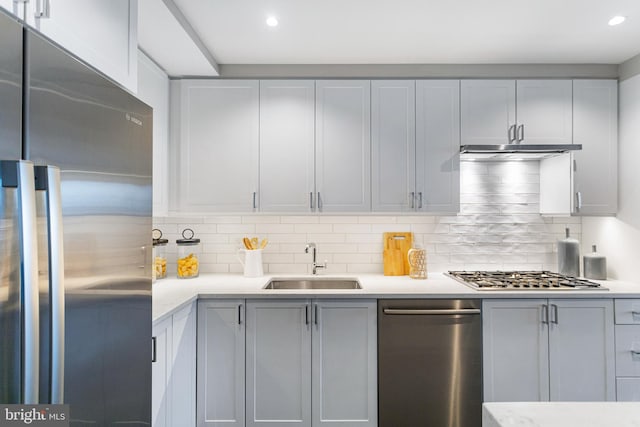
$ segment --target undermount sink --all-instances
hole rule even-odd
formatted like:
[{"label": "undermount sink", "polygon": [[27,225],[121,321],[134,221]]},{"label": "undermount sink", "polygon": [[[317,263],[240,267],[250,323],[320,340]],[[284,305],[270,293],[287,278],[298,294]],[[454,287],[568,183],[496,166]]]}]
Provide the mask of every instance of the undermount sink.
[{"label": "undermount sink", "polygon": [[263,289],[361,289],[362,287],[356,279],[334,278],[273,278]]}]

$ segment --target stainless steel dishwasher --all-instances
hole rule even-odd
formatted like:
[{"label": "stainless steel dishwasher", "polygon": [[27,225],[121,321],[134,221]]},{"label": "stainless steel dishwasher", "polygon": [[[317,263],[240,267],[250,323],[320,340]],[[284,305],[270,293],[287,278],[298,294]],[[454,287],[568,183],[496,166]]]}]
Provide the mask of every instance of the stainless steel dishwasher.
[{"label": "stainless steel dishwasher", "polygon": [[482,343],[481,300],[394,300],[378,300],[378,319],[379,375],[378,379],[379,427],[481,427],[482,387]]}]

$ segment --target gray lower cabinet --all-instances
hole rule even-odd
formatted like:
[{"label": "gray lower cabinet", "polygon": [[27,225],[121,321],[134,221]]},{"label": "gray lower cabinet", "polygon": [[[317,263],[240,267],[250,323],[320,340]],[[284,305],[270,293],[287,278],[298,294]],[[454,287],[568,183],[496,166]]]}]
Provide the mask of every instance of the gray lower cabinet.
[{"label": "gray lower cabinet", "polygon": [[348,300],[332,301],[306,300],[255,300],[247,302],[246,359],[246,425],[280,427],[296,425],[309,427],[330,424],[337,427],[350,426],[377,426],[376,300]]},{"label": "gray lower cabinet", "polygon": [[640,299],[615,299],[615,333],[616,351],[616,393],[618,401],[629,401],[640,402]]},{"label": "gray lower cabinet", "polygon": [[188,426],[195,426],[196,398],[196,317],[195,304],[190,304],[176,312],[172,315],[154,323],[152,331],[155,343],[154,348],[154,361],[152,365],[152,426],[157,427]]},{"label": "gray lower cabinet", "polygon": [[245,412],[245,392],[244,388],[245,372],[245,341],[244,300],[203,300],[198,303],[198,330],[197,365],[198,374],[197,389],[197,426],[234,427],[243,427]]},{"label": "gray lower cabinet", "polygon": [[522,299],[518,300],[483,300],[483,368],[485,401],[610,401],[615,399],[614,321],[612,300],[588,299]]}]

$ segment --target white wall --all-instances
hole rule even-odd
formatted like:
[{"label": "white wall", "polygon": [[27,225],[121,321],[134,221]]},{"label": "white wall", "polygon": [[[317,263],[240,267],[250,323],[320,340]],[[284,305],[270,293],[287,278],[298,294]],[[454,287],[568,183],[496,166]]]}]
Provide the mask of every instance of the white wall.
[{"label": "white wall", "polygon": [[590,251],[591,244],[597,244],[599,252],[607,257],[609,278],[624,280],[638,281],[638,265],[640,261],[640,74],[619,83],[619,211],[616,218],[583,218],[583,251]]},{"label": "white wall", "polygon": [[175,241],[184,228],[191,227],[202,242],[201,272],[241,272],[241,267],[235,255],[243,236],[267,237],[270,242],[264,254],[264,270],[269,273],[310,273],[311,256],[304,253],[305,243],[317,242],[319,261],[328,260],[328,273],[382,273],[382,233],[386,231],[412,231],[417,242],[422,243],[427,250],[428,270],[433,272],[454,269],[501,269],[556,270],[555,242],[564,236],[565,227],[570,227],[573,237],[581,239],[581,219],[568,217],[543,218],[539,214],[539,162],[461,162],[461,205],[459,214],[446,216],[408,215],[348,215],[336,216],[314,215],[240,215],[177,217],[154,217],[154,226],[161,229],[170,242],[168,246],[168,269],[170,274],[175,274],[176,250]]},{"label": "white wall", "polygon": [[168,178],[168,146],[169,124],[169,79],[166,73],[142,52],[138,50],[138,98],[153,108],[153,215],[166,215],[168,208],[167,192]]}]

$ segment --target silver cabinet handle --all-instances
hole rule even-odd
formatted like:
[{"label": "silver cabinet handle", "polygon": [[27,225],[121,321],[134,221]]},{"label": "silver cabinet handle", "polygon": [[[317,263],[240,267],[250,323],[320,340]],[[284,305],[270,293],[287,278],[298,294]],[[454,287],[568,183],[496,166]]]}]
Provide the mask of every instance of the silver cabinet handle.
[{"label": "silver cabinet handle", "polygon": [[305,325],[309,325],[309,304],[305,305]]},{"label": "silver cabinet handle", "polygon": [[63,227],[60,169],[53,166],[35,166],[36,190],[44,191],[46,203],[46,213],[48,229],[49,266],[49,283],[51,344],[51,379],[50,388],[52,404],[62,404],[64,400],[65,330],[65,297]]},{"label": "silver cabinet handle", "polygon": [[418,192],[418,209],[422,209],[423,207],[423,194],[422,192]]},{"label": "silver cabinet handle", "polygon": [[50,0],[36,0],[36,10],[35,17],[39,19],[49,19],[50,17]]},{"label": "silver cabinet handle", "polygon": [[632,356],[640,356],[640,351],[633,350],[629,351],[631,352]]},{"label": "silver cabinet handle", "polygon": [[319,323],[319,313],[318,306],[316,303],[314,306],[314,324],[317,326]]},{"label": "silver cabinet handle", "polygon": [[310,210],[312,210],[314,209],[313,198],[313,192],[310,192],[309,194],[309,198]]},{"label": "silver cabinet handle", "polygon": [[154,336],[152,338],[152,363],[156,363],[157,361],[157,338],[158,337]]},{"label": "silver cabinet handle", "polygon": [[552,314],[552,316],[551,323],[558,324],[558,306],[554,304],[551,304]]},{"label": "silver cabinet handle", "polygon": [[517,127],[517,138],[518,142],[522,142],[523,141],[525,136],[524,129],[524,125],[522,124]]},{"label": "silver cabinet handle", "polygon": [[477,315],[481,313],[481,309],[397,309],[390,308],[386,309],[383,309],[383,313],[389,315]]},{"label": "silver cabinet handle", "polygon": [[542,306],[542,323],[544,324],[548,324],[549,322],[549,310],[547,305],[545,304],[543,305]]},{"label": "silver cabinet handle", "polygon": [[513,143],[516,139],[516,124],[512,124],[508,129],[508,141],[509,143]]},{"label": "silver cabinet handle", "polygon": [[322,210],[322,201],[320,192],[317,192],[317,210],[320,211]]},{"label": "silver cabinet handle", "polygon": [[254,192],[252,194],[252,203],[253,209],[257,209],[257,194],[258,193]]},{"label": "silver cabinet handle", "polygon": [[32,163],[27,161],[0,161],[1,184],[3,188],[12,188],[17,190],[20,234],[20,263],[21,296],[23,307],[23,316],[22,353],[21,364],[23,384],[21,400],[23,404],[39,404],[39,297],[38,274],[38,256],[35,184],[34,168]]},{"label": "silver cabinet handle", "polygon": [[410,205],[411,209],[415,209],[415,192],[410,192]]},{"label": "silver cabinet handle", "polygon": [[239,304],[238,307],[238,325],[242,325],[243,321],[243,304]]},{"label": "silver cabinet handle", "polygon": [[581,191],[577,191],[579,192],[576,192],[576,211],[578,211],[579,212],[582,208],[582,200]]},{"label": "silver cabinet handle", "polygon": [[631,311],[632,316],[640,316],[640,312],[636,311]]}]

